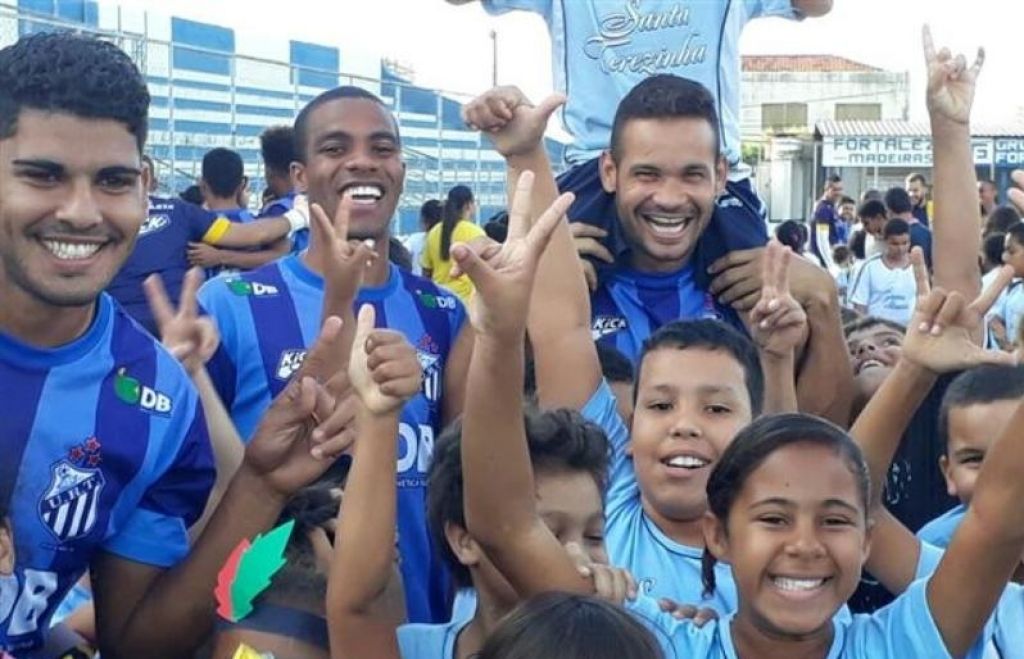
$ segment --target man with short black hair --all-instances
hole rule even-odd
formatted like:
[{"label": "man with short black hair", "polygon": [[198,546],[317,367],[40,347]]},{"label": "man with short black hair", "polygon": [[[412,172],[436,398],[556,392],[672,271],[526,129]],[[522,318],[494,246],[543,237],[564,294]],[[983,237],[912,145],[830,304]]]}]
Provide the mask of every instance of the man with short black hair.
[{"label": "man with short black hair", "polygon": [[844,195],[844,189],[841,177],[837,174],[831,174],[826,179],[822,196],[815,207],[811,225],[811,242],[812,252],[818,259],[822,266],[828,267],[831,257],[831,247],[844,241],[840,239],[842,222],[839,217],[837,207]]},{"label": "man with short black hair", "polygon": [[932,267],[932,232],[916,218],[913,211],[913,206],[910,195],[901,187],[892,187],[884,194],[884,202],[887,209],[889,219],[900,219],[908,224],[910,231],[911,247],[920,247],[923,251],[926,264],[931,271]]},{"label": "man with short black hair", "polygon": [[913,208],[912,211],[915,218],[924,226],[928,228],[931,211],[931,202],[929,198],[929,186],[925,177],[919,173],[912,173],[905,179],[905,188],[911,200]]},{"label": "man with short black hair", "polygon": [[998,190],[995,183],[989,179],[979,179],[978,183],[979,205],[979,211],[982,219],[987,218],[998,206]]},{"label": "man with short black hair", "polygon": [[[0,650],[29,658],[47,639],[52,612],[87,569],[93,576],[98,646],[104,657],[170,658],[192,656],[211,628],[215,617],[212,594],[220,567],[241,539],[266,531],[280,511],[280,501],[318,476],[329,464],[309,455],[313,416],[295,403],[296,384],[268,415],[201,537],[191,542],[187,530],[202,515],[215,474],[203,411],[197,392],[177,360],[127,316],[103,290],[131,252],[146,213],[150,172],[141,159],[147,131],[150,98],[144,78],[126,54],[110,43],[65,32],[31,35],[0,51],[0,317],[0,447],[0,491],[13,492],[10,508],[14,579],[0,579]],[[318,383],[332,373],[312,367],[302,386],[316,396],[328,395]],[[317,412],[330,417],[334,406],[325,406]]]}]

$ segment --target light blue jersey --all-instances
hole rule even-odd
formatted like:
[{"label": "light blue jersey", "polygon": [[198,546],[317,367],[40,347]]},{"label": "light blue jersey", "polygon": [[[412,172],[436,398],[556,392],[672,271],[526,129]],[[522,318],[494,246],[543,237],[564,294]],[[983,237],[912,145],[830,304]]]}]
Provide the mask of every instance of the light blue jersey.
[{"label": "light blue jersey", "polygon": [[625,452],[629,438],[627,429],[617,412],[615,398],[606,382],[602,383],[581,412],[586,419],[599,425],[606,433],[612,446],[612,455],[605,511],[606,515],[605,542],[611,565],[629,569],[639,585],[641,593],[655,599],[666,597],[684,604],[696,604],[712,608],[724,615],[736,609],[737,603],[736,591],[731,571],[725,564],[716,564],[716,591],[707,599],[703,592],[701,559],[704,548],[685,546],[668,538],[643,511],[640,490],[635,477],[632,460]]},{"label": "light blue jersey", "polygon": [[1017,343],[1024,313],[1024,279],[1019,278],[1014,280],[1001,296],[991,310],[990,315],[1001,317],[1006,328],[1006,337],[1008,342],[1012,344]]},{"label": "light blue jersey", "polygon": [[[926,597],[927,580],[919,580],[889,605],[870,615],[857,615],[843,619],[838,615],[833,620],[834,638],[826,659],[940,659],[951,658],[932,615]],[[662,647],[667,659],[739,659],[730,631],[735,613],[698,628],[689,621],[677,621],[662,614],[651,599],[639,598],[636,602],[627,604],[627,608],[652,630]],[[985,648],[989,638],[983,635],[966,656],[972,659],[986,657]]]},{"label": "light blue jersey", "polygon": [[484,9],[495,15],[518,9],[538,13],[544,18],[551,36],[553,77],[557,90],[567,95],[568,101],[563,113],[565,128],[575,137],[566,157],[574,165],[596,157],[609,146],[613,118],[619,101],[643,79],[656,74],[673,74],[697,81],[707,88],[717,101],[723,151],[737,179],[749,176],[749,168],[742,164],[740,146],[740,35],[747,21],[764,16],[796,17],[790,0],[702,0],[694,3],[676,0],[483,0]]},{"label": "light blue jersey", "polygon": [[942,548],[946,548],[963,519],[967,509],[965,505],[961,504],[933,520],[924,526],[918,531],[917,536],[921,541]]},{"label": "light blue jersey", "polygon": [[454,620],[448,623],[435,625],[423,624],[408,624],[400,626],[397,632],[399,646],[402,659],[454,659],[457,639],[462,630],[469,624],[470,619]]}]

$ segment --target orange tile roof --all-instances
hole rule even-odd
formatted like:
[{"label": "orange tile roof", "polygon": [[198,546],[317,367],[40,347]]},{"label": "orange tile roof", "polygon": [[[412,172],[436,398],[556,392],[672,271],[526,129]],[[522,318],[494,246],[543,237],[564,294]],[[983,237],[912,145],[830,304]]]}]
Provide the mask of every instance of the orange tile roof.
[{"label": "orange tile roof", "polygon": [[843,57],[828,55],[744,55],[742,59],[742,71],[747,72],[769,73],[774,72],[880,72],[882,69],[851,60]]}]

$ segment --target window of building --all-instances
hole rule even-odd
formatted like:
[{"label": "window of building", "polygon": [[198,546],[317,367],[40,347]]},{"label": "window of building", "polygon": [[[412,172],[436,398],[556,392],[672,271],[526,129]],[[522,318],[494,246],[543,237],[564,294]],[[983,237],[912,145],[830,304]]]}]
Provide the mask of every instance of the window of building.
[{"label": "window of building", "polygon": [[873,121],[882,119],[882,111],[881,104],[877,103],[837,103],[835,107],[835,120],[852,120]]},{"label": "window of building", "polygon": [[808,107],[806,103],[771,103],[762,105],[762,128],[776,132],[794,128],[806,128],[808,124]]}]

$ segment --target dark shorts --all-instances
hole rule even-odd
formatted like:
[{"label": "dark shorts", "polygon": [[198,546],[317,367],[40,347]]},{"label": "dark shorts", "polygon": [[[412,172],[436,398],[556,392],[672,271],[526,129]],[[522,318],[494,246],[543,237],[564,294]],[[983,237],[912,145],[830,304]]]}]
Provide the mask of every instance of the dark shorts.
[{"label": "dark shorts", "polygon": [[[700,277],[709,265],[728,252],[764,246],[768,240],[768,236],[764,206],[748,179],[737,182],[728,182],[710,222],[699,240],[693,258]],[[569,170],[558,177],[557,182],[561,192],[573,192],[577,198],[567,213],[570,221],[591,224],[609,232],[604,244],[618,260],[629,250],[621,231],[615,206],[614,196],[604,191],[599,176],[599,159],[595,158]],[[601,262],[595,262],[600,276],[608,267]]]}]

